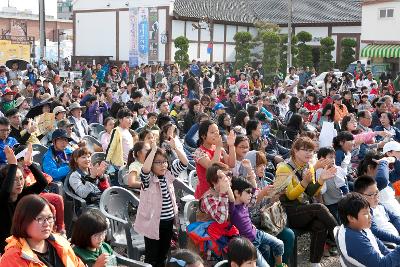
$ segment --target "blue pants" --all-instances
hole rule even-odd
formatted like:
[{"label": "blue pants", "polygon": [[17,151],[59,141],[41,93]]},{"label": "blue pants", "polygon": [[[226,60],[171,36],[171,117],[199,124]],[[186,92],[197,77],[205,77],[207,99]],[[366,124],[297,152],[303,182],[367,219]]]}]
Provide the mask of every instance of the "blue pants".
[{"label": "blue pants", "polygon": [[267,262],[262,255],[266,255],[268,252],[267,246],[274,256],[274,257],[281,256],[284,254],[284,243],[276,237],[265,232],[257,229],[256,233],[256,237],[253,242],[254,246],[257,248],[257,266],[269,266]]}]

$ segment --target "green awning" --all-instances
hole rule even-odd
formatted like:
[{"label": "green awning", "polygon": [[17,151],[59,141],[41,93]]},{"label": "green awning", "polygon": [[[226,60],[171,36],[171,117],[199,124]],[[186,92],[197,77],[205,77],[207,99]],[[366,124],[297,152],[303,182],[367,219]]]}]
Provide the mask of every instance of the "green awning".
[{"label": "green awning", "polygon": [[400,45],[376,45],[370,44],[363,48],[361,54],[362,57],[373,58],[399,58],[400,56]]}]

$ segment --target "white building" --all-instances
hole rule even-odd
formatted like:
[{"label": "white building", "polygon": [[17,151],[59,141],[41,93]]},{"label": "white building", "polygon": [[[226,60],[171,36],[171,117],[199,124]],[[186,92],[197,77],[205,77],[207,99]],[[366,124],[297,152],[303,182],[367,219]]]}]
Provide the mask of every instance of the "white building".
[{"label": "white building", "polygon": [[[101,56],[108,56],[117,61],[127,61],[129,57],[129,37],[130,33],[129,8],[136,7],[153,7],[157,9],[159,26],[158,51],[158,61],[168,63],[173,61],[175,49],[172,41],[179,36],[185,36],[190,40],[189,51],[189,59],[198,59],[202,61],[225,62],[233,62],[235,58],[235,46],[233,38],[237,31],[248,31],[254,35],[257,33],[253,23],[259,20],[278,24],[281,28],[282,33],[287,32],[288,11],[287,2],[280,0],[178,0],[148,0],[144,1],[122,0],[75,0],[73,4],[74,38],[74,55],[94,57]],[[332,1],[310,0],[293,1],[293,32],[307,31],[313,35],[313,41],[309,43],[318,47],[320,39],[329,36],[333,38],[336,44],[336,48],[332,55],[335,61],[339,61],[341,48],[340,41],[344,38],[353,38],[357,40],[356,54],[358,55],[360,50],[361,22],[361,0],[338,0]],[[203,16],[211,22],[210,27],[200,27],[205,29],[196,29]],[[212,44],[212,52],[206,50]]]},{"label": "white building", "polygon": [[400,32],[398,29],[400,25],[400,1],[369,0],[365,0],[362,6],[362,31],[361,40],[363,49],[362,50],[362,57],[370,58],[374,64],[386,63],[390,65],[389,69],[393,72],[396,72],[400,71]]}]

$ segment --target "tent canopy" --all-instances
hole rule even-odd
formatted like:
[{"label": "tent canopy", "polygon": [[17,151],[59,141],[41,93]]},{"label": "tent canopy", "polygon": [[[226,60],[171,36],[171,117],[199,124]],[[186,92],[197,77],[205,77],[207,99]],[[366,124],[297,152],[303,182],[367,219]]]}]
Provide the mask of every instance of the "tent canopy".
[{"label": "tent canopy", "polygon": [[375,44],[370,44],[363,48],[361,54],[362,57],[373,58],[400,58],[400,45],[387,45],[379,44],[373,45]]}]

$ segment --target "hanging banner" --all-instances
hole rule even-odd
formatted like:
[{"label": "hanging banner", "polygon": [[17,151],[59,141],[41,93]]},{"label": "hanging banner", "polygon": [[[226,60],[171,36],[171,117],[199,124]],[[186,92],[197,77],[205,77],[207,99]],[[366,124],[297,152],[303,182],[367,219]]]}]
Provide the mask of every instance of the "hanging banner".
[{"label": "hanging banner", "polygon": [[148,64],[149,48],[149,29],[148,14],[149,16],[148,8],[139,8],[138,11],[138,41],[139,61],[139,65],[142,64]]},{"label": "hanging banner", "polygon": [[149,11],[149,63],[152,64],[156,64],[158,61],[159,55],[158,57],[158,52],[159,46],[158,48],[159,36],[159,30],[158,13],[158,9],[156,8],[150,8]]},{"label": "hanging banner", "polygon": [[129,41],[129,67],[134,67],[139,65],[139,61],[138,40],[138,8],[130,8],[129,13],[130,28]]}]

